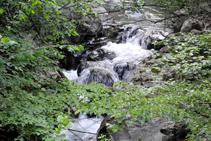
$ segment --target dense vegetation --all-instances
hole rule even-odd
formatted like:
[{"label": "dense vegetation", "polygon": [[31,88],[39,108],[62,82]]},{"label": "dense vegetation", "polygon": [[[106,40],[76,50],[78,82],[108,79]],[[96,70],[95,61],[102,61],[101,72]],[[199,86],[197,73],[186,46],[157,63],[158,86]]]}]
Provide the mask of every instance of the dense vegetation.
[{"label": "dense vegetation", "polygon": [[[80,46],[69,45],[66,39],[79,34],[75,31],[78,20],[76,20],[61,9],[68,4],[71,5],[71,10],[74,16],[82,15],[83,16],[92,12],[92,9],[86,1],[77,2],[61,0],[60,1],[50,0],[33,0],[27,1],[23,0],[19,0],[15,2],[11,0],[2,0],[0,4],[0,70],[0,129],[1,133],[0,138],[4,140],[13,140],[13,138],[17,138],[17,140],[32,140],[38,138],[46,139],[52,137],[51,133],[55,135],[54,130],[59,124],[56,117],[71,114],[68,110],[69,105],[74,98],[71,97],[72,93],[68,92],[69,81],[63,80],[59,76],[58,59],[62,59],[64,56],[58,49],[62,43],[62,48],[66,48],[73,52],[77,50],[84,49]],[[10,135],[6,135],[8,131]]]},{"label": "dense vegetation", "polygon": [[[40,0],[33,0],[29,1],[21,0],[14,2],[11,0],[2,0],[0,4],[0,64],[0,130],[1,132],[0,139],[7,140],[39,140],[59,140],[65,137],[59,134],[63,126],[69,127],[68,122],[73,114],[70,107],[77,109],[76,114],[80,112],[99,115],[106,114],[114,118],[114,124],[107,125],[111,130],[116,131],[120,130],[126,118],[132,117],[131,122],[138,120],[143,124],[157,117],[168,116],[179,123],[185,124],[191,131],[188,135],[189,140],[211,140],[211,116],[210,112],[211,102],[211,79],[210,75],[211,61],[211,33],[207,32],[201,35],[185,34],[172,35],[169,39],[159,44],[164,44],[170,48],[171,53],[163,55],[155,53],[153,57],[160,60],[160,65],[158,64],[152,67],[157,69],[168,68],[173,69],[175,73],[175,77],[164,82],[160,82],[158,78],[154,80],[158,82],[154,87],[146,88],[138,86],[131,86],[121,82],[117,83],[114,87],[122,88],[117,93],[107,89],[102,85],[94,83],[90,85],[78,85],[74,82],[70,82],[59,77],[58,59],[65,57],[57,50],[61,44],[68,48],[71,51],[79,50],[83,47],[77,46],[69,45],[66,37],[70,37],[77,36],[76,27],[78,23],[77,17],[86,16],[93,12],[91,7],[86,1]],[[71,11],[75,13],[70,17],[62,9],[66,4],[71,4]],[[14,138],[9,135],[5,136],[7,132],[12,133],[19,133]],[[149,70],[150,75],[157,76],[153,71]],[[171,1],[174,2],[188,2],[186,1]]]}]

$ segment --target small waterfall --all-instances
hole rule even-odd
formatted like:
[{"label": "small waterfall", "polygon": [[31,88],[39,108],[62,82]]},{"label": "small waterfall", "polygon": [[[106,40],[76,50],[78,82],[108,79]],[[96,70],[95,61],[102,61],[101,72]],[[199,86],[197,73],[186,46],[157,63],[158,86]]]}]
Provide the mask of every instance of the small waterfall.
[{"label": "small waterfall", "polygon": [[113,86],[113,82],[114,83],[120,80],[124,80],[130,75],[130,71],[134,69],[136,65],[142,62],[143,60],[152,55],[152,51],[150,49],[153,47],[152,42],[156,40],[159,41],[165,39],[167,35],[165,32],[157,30],[145,30],[137,26],[133,25],[126,25],[122,27],[121,26],[119,34],[116,39],[117,39],[117,43],[109,42],[105,45],[91,52],[87,52],[86,62],[81,63],[78,69],[78,73],[79,77],[76,81],[80,84],[89,84],[94,81],[104,84],[108,86]]},{"label": "small waterfall", "polygon": [[63,73],[69,80],[73,80],[73,81],[78,79],[78,77],[77,70],[72,70],[70,71],[63,71]]},{"label": "small waterfall", "polygon": [[[120,28],[121,31],[117,37],[117,43],[109,42],[105,45],[101,47],[91,51],[87,50],[86,54],[78,68],[77,73],[76,71],[64,72],[64,73],[68,79],[77,81],[80,84],[89,84],[95,81],[104,84],[108,86],[113,86],[114,83],[120,80],[125,80],[129,76],[131,71],[136,67],[136,65],[140,63],[145,59],[153,54],[150,48],[155,48],[152,43],[154,41],[159,41],[165,39],[168,34],[162,31],[156,30],[144,30],[137,26],[131,25],[127,25]],[[71,129],[62,131],[61,134],[66,134],[66,139],[70,141],[77,141],[81,140],[86,141],[90,140],[97,141],[97,136],[101,127],[101,125],[104,119],[103,117],[87,118],[87,115],[79,114],[78,122],[71,123],[73,127]]]},{"label": "small waterfall", "polygon": [[79,120],[83,119],[87,119],[89,117],[85,114],[79,113],[79,117],[78,118]]}]

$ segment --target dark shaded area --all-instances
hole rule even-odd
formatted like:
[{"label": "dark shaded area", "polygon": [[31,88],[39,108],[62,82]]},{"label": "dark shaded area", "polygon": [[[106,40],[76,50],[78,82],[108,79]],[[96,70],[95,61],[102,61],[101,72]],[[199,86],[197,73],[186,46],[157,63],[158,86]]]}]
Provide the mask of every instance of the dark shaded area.
[{"label": "dark shaded area", "polygon": [[161,129],[160,132],[166,135],[169,135],[172,136],[164,141],[181,141],[185,140],[187,135],[190,131],[191,130],[186,128],[188,127],[185,125],[175,125],[174,128],[166,129]]},{"label": "dark shaded area", "polygon": [[102,127],[104,128],[101,128],[100,132],[98,134],[97,139],[98,137],[97,141],[101,141],[102,140],[98,138],[103,135],[106,139],[110,139],[110,136],[108,131],[107,130],[106,126]]},{"label": "dark shaded area", "polygon": [[1,126],[0,131],[0,141],[14,141],[14,139],[18,137],[19,134],[17,130],[15,129],[17,128],[12,128],[12,126],[6,126],[2,128]]}]

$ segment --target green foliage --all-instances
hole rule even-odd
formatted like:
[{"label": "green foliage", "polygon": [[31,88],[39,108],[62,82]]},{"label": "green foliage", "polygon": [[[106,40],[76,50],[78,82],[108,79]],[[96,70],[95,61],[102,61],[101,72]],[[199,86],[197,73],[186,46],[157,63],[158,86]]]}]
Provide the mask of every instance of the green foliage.
[{"label": "green foliage", "polygon": [[31,42],[15,38],[11,36],[11,38],[5,37],[2,38],[0,44],[0,75],[1,73],[0,82],[0,106],[0,128],[9,125],[11,129],[13,128],[17,129],[20,134],[20,136],[16,139],[20,140],[29,138],[32,135],[40,135],[40,136],[49,134],[54,128],[56,121],[53,117],[59,114],[65,114],[60,110],[68,106],[63,102],[64,97],[63,99],[62,95],[64,90],[65,92],[64,85],[66,84],[61,81],[56,79],[57,76],[56,71],[58,70],[57,66],[56,68],[57,62],[54,60],[56,56],[53,49],[49,47],[38,47]]},{"label": "green foliage", "polygon": [[59,123],[58,128],[55,128],[55,132],[51,135],[53,136],[51,136],[44,141],[56,141],[54,140],[59,141],[64,141],[64,140],[66,141],[66,136],[65,134],[61,134],[61,131],[64,130],[70,129],[72,127],[70,123],[70,119],[69,116],[63,116],[59,115],[57,118],[57,120]]},{"label": "green foliage", "polygon": [[158,117],[168,116],[177,123],[189,125],[187,127],[193,131],[189,134],[190,140],[202,139],[211,138],[211,124],[209,120],[211,116],[209,110],[210,109],[211,93],[211,78],[208,79],[202,79],[196,82],[181,82],[183,81],[175,82],[173,81],[164,83],[161,85],[149,88],[137,87],[131,86],[121,82],[114,85],[119,88],[123,88],[118,92],[112,92],[109,90],[105,89],[103,85],[98,85],[94,83],[90,85],[85,85],[79,86],[75,89],[72,92],[80,98],[74,103],[74,107],[77,107],[78,111],[84,113],[89,113],[99,115],[106,114],[111,116],[113,120],[113,124],[107,124],[107,128],[115,132],[120,131],[122,128],[126,119],[130,119],[131,125],[135,121],[139,121],[142,125]]},{"label": "green foliage", "polygon": [[211,50],[210,48],[211,42],[210,38],[211,34],[210,32],[201,35],[189,34],[185,35],[173,36],[169,39],[163,42],[168,47],[170,48],[171,52],[171,53],[164,55],[160,60],[162,63],[163,68],[170,68],[174,70],[176,74],[176,79],[187,80],[194,80],[199,79],[203,77],[209,77],[211,74],[210,70],[211,66]]},{"label": "green foliage", "polygon": [[[171,36],[171,37],[162,43],[157,44],[166,44],[171,51],[171,53],[162,55],[162,56],[158,53],[151,58],[156,58],[160,57],[159,62],[160,65],[151,67],[148,71],[155,74],[154,76],[156,79],[156,74],[165,69],[173,69],[176,77],[171,80],[159,82],[158,85],[148,88],[131,86],[125,83],[121,82],[115,84],[115,86],[122,89],[118,92],[112,92],[103,88],[105,87],[100,87],[100,85],[92,84],[88,86],[79,86],[79,90],[74,90],[80,98],[75,106],[79,110],[76,112],[93,113],[97,115],[101,115],[105,113],[111,116],[114,120],[113,124],[107,124],[107,127],[114,132],[120,131],[124,124],[125,120],[129,118],[132,125],[134,121],[139,121],[142,125],[147,122],[149,122],[153,119],[159,117],[168,116],[179,124],[186,124],[191,131],[188,135],[189,140],[205,140],[211,138],[210,106],[211,98],[211,89],[210,66],[211,62],[210,57],[210,32],[201,35],[189,34]],[[89,93],[85,93],[88,88]]]},{"label": "green foliage", "polygon": [[[11,0],[2,0],[0,4],[0,29],[1,33],[0,38],[0,106],[0,131],[7,129],[4,127],[9,127],[9,130],[15,130],[20,134],[15,140],[32,140],[33,136],[42,138],[43,139],[51,139],[55,140],[63,137],[63,135],[59,135],[62,126],[68,126],[67,121],[62,122],[55,117],[63,117],[70,114],[69,106],[76,97],[73,96],[68,92],[69,82],[60,78],[58,74],[59,68],[57,67],[58,63],[58,59],[63,59],[65,56],[59,50],[65,48],[72,52],[83,50],[83,46],[79,45],[75,46],[71,45],[60,45],[66,43],[65,38],[75,36],[79,36],[76,31],[76,27],[79,21],[76,17],[84,16],[92,13],[93,12],[91,7],[87,1],[82,1],[78,2],[62,0],[31,0],[29,1],[19,0],[15,2]],[[74,15],[68,15],[64,9],[68,7],[71,9],[67,10]],[[62,118],[66,120],[68,118]],[[8,138],[2,138],[6,140]]]},{"label": "green foliage", "polygon": [[[80,35],[76,32],[76,28],[78,24],[83,22],[81,16],[87,16],[87,15],[91,16],[94,12],[89,2],[81,0],[76,2],[71,0],[72,1],[62,0],[31,0],[29,1],[19,0],[15,3],[11,0],[3,0],[0,4],[0,19],[3,26],[7,28],[11,31],[19,35],[19,31],[24,32],[30,33],[33,38],[37,40],[38,43],[65,44],[69,43],[66,39]],[[91,0],[94,2],[98,2],[97,0]]]},{"label": "green foliage", "polygon": [[[115,132],[121,130],[126,119],[131,119],[131,125],[135,121],[139,121],[142,125],[158,117],[168,116],[180,123],[186,124],[191,131],[188,136],[190,140],[203,139],[211,138],[211,128],[210,117],[211,83],[209,67],[210,67],[210,33],[206,33],[202,35],[196,35],[190,34],[183,36],[173,36],[164,42],[173,51],[167,55],[163,55],[160,59],[164,67],[153,67],[148,70],[156,74],[166,67],[174,68],[177,75],[175,81],[168,81],[153,87],[148,88],[132,86],[122,82],[117,83],[113,86],[121,89],[120,91],[114,92],[104,87],[104,85],[93,83],[89,85],[79,85],[75,82],[70,82],[57,78],[56,70],[58,71],[56,58],[60,54],[51,47],[38,47],[30,41],[17,38],[11,35],[1,37],[0,51],[1,55],[0,60],[0,91],[0,106],[0,127],[2,128],[9,125],[11,129],[17,129],[20,135],[16,140],[29,140],[33,134],[47,140],[63,140],[65,136],[60,134],[61,130],[69,128],[69,120],[68,116],[71,114],[69,106],[73,107],[78,110],[74,113],[76,114],[80,112],[84,113],[95,114],[99,116],[106,114],[113,118],[113,123],[107,124],[107,128]],[[192,62],[202,67],[196,69],[191,66]],[[160,55],[155,53],[155,57]],[[188,70],[188,73],[184,72],[184,70]],[[102,136],[101,140],[106,140]],[[83,49],[80,45],[78,48]]]},{"label": "green foliage", "polygon": [[[65,136],[59,134],[62,130],[70,127],[69,121],[73,119],[68,118],[72,113],[69,107],[73,107],[78,110],[74,113],[76,114],[80,112],[99,115],[106,114],[114,119],[113,124],[108,124],[108,128],[113,131],[120,131],[122,128],[126,119],[131,118],[131,124],[138,120],[142,125],[146,122],[158,117],[168,116],[177,121],[187,124],[191,132],[188,136],[191,140],[196,140],[211,139],[211,125],[210,118],[211,85],[210,72],[211,62],[210,39],[211,33],[206,33],[202,35],[197,35],[189,34],[185,36],[174,36],[164,42],[171,49],[171,53],[160,58],[163,67],[152,66],[149,71],[156,74],[161,72],[164,67],[168,68],[174,69],[177,76],[174,81],[169,81],[158,86],[147,88],[131,86],[122,82],[116,83],[115,86],[122,89],[118,92],[114,92],[104,87],[104,85],[93,83],[89,85],[79,85],[75,82],[71,82],[59,78],[57,72],[61,70],[57,67],[58,59],[62,59],[65,57],[59,50],[64,48],[71,52],[83,50],[83,46],[64,45],[66,37],[79,36],[75,29],[81,16],[90,16],[93,11],[88,1],[44,0],[33,0],[29,1],[19,0],[15,2],[11,0],[2,0],[0,4],[0,24],[1,28],[0,43],[0,130],[4,130],[8,125],[11,130],[16,129],[20,135],[15,140],[31,140],[34,135],[48,141],[59,140],[63,140]],[[165,1],[164,6],[174,5],[173,3],[184,3],[184,1]],[[67,15],[64,7],[68,6],[69,10],[72,15]],[[31,36],[32,42],[28,38],[24,39],[26,34]],[[42,47],[40,43],[46,43]],[[107,140],[102,136],[101,140]]]},{"label": "green foliage", "polygon": [[106,139],[108,138],[104,135],[102,135],[97,138],[101,141],[112,141],[112,139]]},{"label": "green foliage", "polygon": [[[199,8],[200,4],[205,3],[210,3],[206,0],[200,0],[202,1],[194,0],[150,0],[145,3],[147,5],[157,5],[155,6],[159,7],[164,10],[170,14],[177,14],[175,13],[180,14],[182,13],[188,15],[201,13],[200,12],[205,9],[202,8],[202,9]],[[180,11],[181,10],[183,11]]]}]

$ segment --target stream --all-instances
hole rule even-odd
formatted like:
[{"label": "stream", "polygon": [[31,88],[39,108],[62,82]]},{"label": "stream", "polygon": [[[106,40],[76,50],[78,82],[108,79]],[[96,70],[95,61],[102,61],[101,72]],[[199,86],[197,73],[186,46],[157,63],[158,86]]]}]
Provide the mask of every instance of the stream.
[{"label": "stream", "polygon": [[[169,35],[170,31],[164,29],[164,24],[155,24],[147,20],[143,20],[143,16],[148,17],[152,20],[159,19],[161,18],[159,14],[154,13],[158,11],[148,8],[144,15],[140,13],[128,14],[127,15],[120,13],[112,13],[112,17],[116,20],[116,24],[119,25],[119,32],[116,38],[116,42],[107,41],[107,44],[93,50],[87,50],[83,55],[82,60],[77,70],[63,71],[64,75],[70,80],[76,81],[80,84],[89,84],[95,81],[106,85],[112,87],[115,82],[119,81],[123,81],[127,79],[133,69],[145,59],[153,54],[154,47],[152,43],[154,41],[160,41],[165,39]],[[104,117],[95,117],[89,118],[85,115],[80,114],[78,121],[79,122],[71,123],[74,126],[70,129],[78,131],[72,132],[67,131],[62,131],[62,134],[66,134],[66,138],[70,141],[93,141],[97,140],[97,134],[104,119]],[[121,139],[117,139],[114,137],[110,137],[116,140],[123,140]],[[143,22],[137,22],[137,20],[141,20]]]}]

